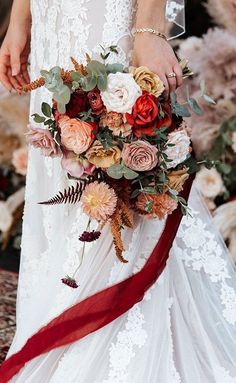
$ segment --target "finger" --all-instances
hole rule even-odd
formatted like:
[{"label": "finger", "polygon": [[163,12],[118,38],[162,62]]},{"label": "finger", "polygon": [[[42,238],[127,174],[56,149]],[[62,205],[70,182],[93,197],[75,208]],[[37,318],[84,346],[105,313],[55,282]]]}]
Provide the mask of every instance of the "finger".
[{"label": "finger", "polygon": [[24,78],[23,77],[21,72],[19,75],[15,76],[16,79],[20,85],[20,86],[24,86],[25,84]]},{"label": "finger", "polygon": [[183,81],[183,74],[181,66],[177,63],[177,65],[176,63],[174,67],[174,71],[176,74],[176,79],[177,87],[180,87],[182,85]]},{"label": "finger", "polygon": [[9,59],[9,57],[4,55],[1,55],[0,58],[0,81],[5,88],[9,91],[13,90],[12,89],[12,86],[7,75]]},{"label": "finger", "polygon": [[28,65],[29,64],[25,63],[23,64],[22,65],[22,75],[25,82],[25,84],[26,84],[30,83],[30,79],[28,71]]},{"label": "finger", "polygon": [[169,97],[169,84],[167,79],[166,76],[163,76],[161,79],[165,87],[165,91],[163,92],[163,96],[166,101]]},{"label": "finger", "polygon": [[21,86],[18,82],[16,77],[13,77],[11,73],[12,73],[12,71],[10,67],[8,70],[7,76],[8,74],[8,78],[13,88],[17,91],[20,91],[18,90],[22,87]]},{"label": "finger", "polygon": [[10,62],[12,74],[12,76],[17,76],[20,72],[21,67],[20,58],[20,51],[16,48],[18,47],[14,47],[11,49],[10,56]]},{"label": "finger", "polygon": [[168,77],[168,73],[166,76],[168,81],[169,87],[169,92],[174,92],[176,89],[177,83],[176,81],[176,77]]}]

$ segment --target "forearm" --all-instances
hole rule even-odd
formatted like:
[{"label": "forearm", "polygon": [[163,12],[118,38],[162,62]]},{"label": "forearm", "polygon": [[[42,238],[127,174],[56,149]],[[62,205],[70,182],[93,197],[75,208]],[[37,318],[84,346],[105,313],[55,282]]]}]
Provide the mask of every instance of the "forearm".
[{"label": "forearm", "polygon": [[136,28],[140,28],[145,27],[153,28],[163,33],[165,32],[165,16],[166,4],[166,0],[138,0],[138,6],[136,16]]},{"label": "forearm", "polygon": [[12,8],[10,20],[10,24],[25,25],[30,25],[31,21],[30,2],[30,0],[14,0]]}]

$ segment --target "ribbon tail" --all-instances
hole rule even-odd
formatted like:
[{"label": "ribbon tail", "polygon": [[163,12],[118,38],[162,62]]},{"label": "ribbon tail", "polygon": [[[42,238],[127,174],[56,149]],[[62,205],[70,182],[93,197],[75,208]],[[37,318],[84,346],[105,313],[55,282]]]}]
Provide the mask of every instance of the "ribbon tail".
[{"label": "ribbon tail", "polygon": [[[123,281],[99,292],[74,305],[52,320],[31,337],[19,351],[8,358],[3,363],[0,369],[0,383],[6,383],[18,373],[27,363],[33,359],[58,347],[64,346],[75,342],[103,327],[110,323],[126,312],[143,299],[145,292],[155,283],[165,267],[169,256],[169,252],[171,248],[182,218],[180,205],[167,219],[164,229],[154,249],[143,268],[137,273]],[[188,199],[194,177],[190,177],[185,184],[184,190],[181,194],[183,198]]]}]

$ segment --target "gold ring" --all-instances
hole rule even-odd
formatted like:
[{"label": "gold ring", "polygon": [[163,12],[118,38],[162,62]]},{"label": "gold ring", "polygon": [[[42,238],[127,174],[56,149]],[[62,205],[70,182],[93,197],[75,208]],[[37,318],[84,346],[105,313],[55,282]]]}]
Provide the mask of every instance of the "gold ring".
[{"label": "gold ring", "polygon": [[176,78],[176,73],[172,72],[166,76],[168,77],[166,78]]}]

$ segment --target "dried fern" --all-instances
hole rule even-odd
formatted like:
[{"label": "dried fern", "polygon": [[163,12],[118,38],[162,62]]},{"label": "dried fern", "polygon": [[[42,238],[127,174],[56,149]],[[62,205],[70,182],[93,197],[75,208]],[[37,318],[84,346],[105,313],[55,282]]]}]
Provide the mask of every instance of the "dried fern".
[{"label": "dried fern", "polygon": [[103,173],[98,171],[94,175],[90,175],[86,178],[84,179],[78,180],[76,186],[71,186],[63,191],[63,192],[59,191],[55,196],[50,199],[46,201],[39,202],[39,204],[44,205],[49,205],[64,204],[68,203],[73,204],[80,201],[81,196],[87,184],[91,183],[95,181],[99,181],[100,182],[104,180],[104,175]]},{"label": "dried fern", "polygon": [[46,201],[40,202],[39,203],[39,204],[44,205],[46,205],[66,204],[67,203],[74,204],[80,200],[83,191],[87,183],[85,182],[79,181],[81,182],[77,182],[76,187],[72,186],[71,185],[68,189],[64,189],[64,193],[60,191],[57,195]]}]

